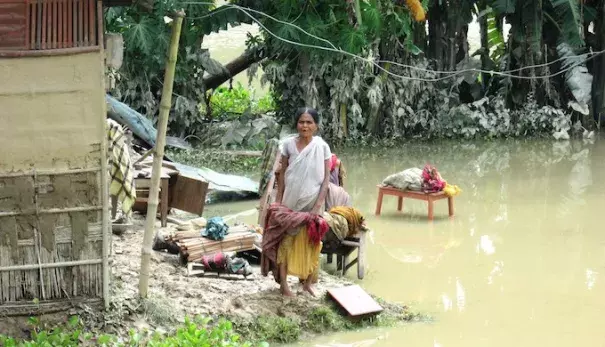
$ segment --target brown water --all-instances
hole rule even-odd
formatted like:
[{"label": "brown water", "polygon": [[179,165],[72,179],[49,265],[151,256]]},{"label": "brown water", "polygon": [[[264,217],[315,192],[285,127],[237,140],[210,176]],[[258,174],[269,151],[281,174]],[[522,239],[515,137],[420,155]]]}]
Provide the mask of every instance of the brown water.
[{"label": "brown water", "polygon": [[[525,141],[407,145],[400,149],[377,153],[359,151],[340,153],[348,168],[346,187],[358,208],[365,214],[373,231],[368,248],[366,277],[359,282],[367,291],[389,300],[411,305],[415,310],[432,315],[433,322],[407,324],[393,328],[368,330],[326,336],[299,344],[305,346],[596,346],[605,345],[603,326],[605,306],[605,230],[602,217],[605,213],[605,141],[563,143],[529,140]],[[406,200],[403,214],[396,212],[396,198],[385,197],[382,217],[373,216],[377,193],[375,185],[387,175],[411,167],[423,166],[426,161],[436,165],[445,178],[464,190],[455,200],[456,216],[452,219],[447,218],[447,202],[436,203],[435,222],[427,222],[426,203]],[[356,270],[346,275],[356,281]],[[247,202],[237,206],[242,209],[251,207]]]},{"label": "brown water", "polygon": [[[307,346],[537,346],[605,346],[605,334],[602,329],[605,309],[605,283],[601,274],[605,274],[605,230],[601,216],[605,213],[605,141],[560,143],[546,141],[513,141],[466,144],[449,142],[441,144],[406,146],[402,149],[379,154],[362,153],[342,155],[350,174],[346,185],[356,205],[366,214],[373,232],[367,258],[370,267],[363,281],[357,281],[368,291],[389,300],[411,304],[415,310],[431,314],[435,320],[430,323],[415,323],[393,328],[332,335],[301,344]],[[396,198],[385,198],[382,217],[373,217],[377,193],[375,186],[388,174],[413,166],[421,166],[427,161],[436,165],[446,180],[462,187],[463,193],[455,200],[456,214],[452,220],[447,218],[447,203],[437,204],[435,214],[444,217],[431,223],[426,220],[426,203],[406,201],[403,214],[396,213]],[[348,277],[357,279],[353,271]]]},{"label": "brown water", "polygon": [[[605,215],[605,141],[563,143],[532,141],[473,143],[452,143],[406,146],[400,150],[376,153],[358,151],[343,153],[349,175],[347,186],[356,206],[365,213],[373,230],[367,256],[368,269],[364,280],[358,282],[368,291],[389,300],[412,305],[415,310],[433,315],[433,322],[408,324],[388,329],[367,330],[326,336],[299,344],[305,346],[423,346],[441,347],[466,346],[605,346],[605,334],[602,330],[605,308],[605,232],[601,216]],[[382,217],[375,219],[376,186],[386,175],[414,166],[421,166],[428,161],[435,164],[447,180],[461,186],[464,191],[456,200],[456,215],[454,219],[442,218],[430,223],[426,220],[426,205],[417,201],[406,202],[403,214],[396,213],[396,198],[385,198]],[[215,58],[225,63],[243,52],[246,32],[258,33],[258,27],[245,25],[205,37],[204,44]],[[206,210],[207,215],[233,213],[253,208],[256,202],[241,202],[224,205],[209,205]],[[436,205],[436,216],[447,216],[446,203]],[[236,219],[255,223],[256,215],[245,215]],[[257,79],[252,83],[259,96],[264,92]],[[246,75],[238,75],[235,80],[247,84]],[[475,29],[475,39],[471,38],[471,45],[479,45]],[[347,276],[355,280],[355,270]]]}]

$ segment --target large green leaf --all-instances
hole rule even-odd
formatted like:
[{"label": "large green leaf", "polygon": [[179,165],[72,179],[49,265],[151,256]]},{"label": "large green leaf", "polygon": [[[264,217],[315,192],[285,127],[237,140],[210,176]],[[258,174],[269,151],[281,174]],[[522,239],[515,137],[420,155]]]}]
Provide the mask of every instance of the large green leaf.
[{"label": "large green leaf", "polygon": [[[517,3],[517,0],[489,0],[488,5],[492,8],[499,14],[511,14],[515,12]],[[526,0],[521,0],[524,1]]]},{"label": "large green leaf", "polygon": [[150,17],[145,16],[141,16],[138,21],[135,22],[128,26],[124,33],[124,39],[127,44],[139,50],[144,54],[151,54],[155,46],[155,41],[160,34],[157,29],[157,21],[156,21]]},{"label": "large green leaf", "polygon": [[588,71],[585,65],[585,57],[577,55],[572,47],[564,42],[557,46],[557,52],[560,58],[563,58],[562,69],[569,69],[565,74],[566,83],[576,102],[581,108],[586,109],[591,100],[591,91],[593,76]]},{"label": "large green leaf", "polygon": [[551,0],[551,4],[555,10],[556,19],[561,29],[564,41],[568,43],[571,47],[576,48],[583,46],[584,44],[581,34],[582,17],[580,9],[580,1],[576,0]]}]

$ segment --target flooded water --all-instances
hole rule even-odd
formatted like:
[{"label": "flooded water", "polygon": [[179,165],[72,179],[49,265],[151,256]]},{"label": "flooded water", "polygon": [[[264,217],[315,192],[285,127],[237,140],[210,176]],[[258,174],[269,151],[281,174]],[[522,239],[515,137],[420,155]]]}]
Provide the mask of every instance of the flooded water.
[{"label": "flooded water", "polygon": [[[432,323],[416,323],[394,328],[326,336],[300,345],[309,346],[429,346],[433,347],[468,346],[604,346],[605,342],[602,326],[605,309],[605,230],[601,216],[605,210],[605,141],[593,143],[556,143],[548,141],[512,141],[487,143],[412,145],[385,153],[342,154],[350,176],[345,184],[357,207],[364,212],[373,231],[367,257],[369,268],[363,281],[357,281],[368,291],[389,300],[411,304],[415,310],[433,315]],[[434,164],[448,181],[461,187],[464,191],[455,201],[455,218],[447,218],[447,202],[437,203],[434,222],[427,221],[426,203],[405,200],[403,214],[396,212],[396,198],[385,197],[382,216],[373,216],[377,194],[375,186],[388,174],[407,168],[421,166],[427,162]],[[355,270],[346,276],[356,280]]]},{"label": "flooded water", "polygon": [[[299,344],[303,346],[429,346],[433,347],[474,346],[605,346],[602,314],[605,310],[605,230],[601,216],[605,213],[605,139],[587,143],[526,140],[464,143],[447,142],[421,145],[405,145],[401,149],[377,152],[369,150],[339,153],[348,169],[346,188],[352,196],[355,206],[363,212],[373,230],[368,247],[366,277],[357,282],[355,268],[346,275],[368,291],[388,300],[411,305],[414,310],[432,315],[431,323],[414,323],[387,329],[368,330],[326,336]],[[426,203],[405,200],[403,213],[396,212],[396,198],[385,197],[382,216],[374,217],[377,192],[376,186],[386,175],[411,167],[421,167],[427,162],[433,163],[450,183],[459,185],[464,191],[455,200],[455,218],[447,219],[447,202],[436,202],[435,221],[428,222]],[[251,208],[253,202],[237,205],[240,210]],[[253,222],[256,215],[241,218]]]},{"label": "flooded water", "polygon": [[[402,149],[385,151],[346,151],[339,154],[345,162],[348,172],[346,188],[352,196],[355,206],[363,212],[373,230],[367,252],[366,277],[358,282],[353,268],[347,276],[370,292],[388,300],[411,305],[414,310],[432,315],[432,323],[413,323],[392,328],[343,333],[303,342],[299,346],[410,346],[443,347],[480,346],[605,346],[605,335],[602,331],[602,314],[605,310],[605,232],[601,215],[605,213],[605,139],[592,142],[508,141],[456,143],[448,142],[423,145],[405,145]],[[374,217],[377,192],[376,185],[387,175],[411,167],[421,167],[427,162],[434,164],[449,182],[460,186],[464,191],[455,200],[455,218],[447,219],[447,203],[437,202],[434,222],[427,221],[426,203],[405,200],[404,213],[396,213],[396,198],[385,197],[382,216]],[[258,33],[257,26],[242,26],[204,38],[204,44],[215,58],[224,63],[243,52],[246,32]],[[237,212],[253,208],[257,202],[241,202],[227,205],[209,205],[206,210],[207,215]],[[471,49],[478,47],[477,28],[471,25],[470,39]],[[248,214],[236,219],[256,223],[256,215]],[[235,79],[247,84],[244,74]],[[261,90],[257,79],[252,85]]]}]

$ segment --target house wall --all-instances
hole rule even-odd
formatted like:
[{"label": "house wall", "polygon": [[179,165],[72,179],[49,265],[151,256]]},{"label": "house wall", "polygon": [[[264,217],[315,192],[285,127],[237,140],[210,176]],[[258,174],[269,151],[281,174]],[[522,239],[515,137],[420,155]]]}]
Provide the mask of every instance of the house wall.
[{"label": "house wall", "polygon": [[105,295],[108,278],[105,269],[108,238],[107,214],[106,127],[104,76],[102,49],[94,52],[42,57],[0,58],[0,196],[0,314],[19,314],[19,307],[31,312],[32,299],[37,299],[43,304],[35,304],[37,310],[47,304],[55,308],[62,302],[69,306],[69,301],[100,301]]},{"label": "house wall", "polygon": [[101,140],[99,131],[105,127],[104,80],[103,62],[100,51],[96,52],[59,56],[0,59],[0,150],[0,172],[32,169],[32,164],[40,169],[49,168],[58,169],[90,167],[99,164],[98,160]]}]

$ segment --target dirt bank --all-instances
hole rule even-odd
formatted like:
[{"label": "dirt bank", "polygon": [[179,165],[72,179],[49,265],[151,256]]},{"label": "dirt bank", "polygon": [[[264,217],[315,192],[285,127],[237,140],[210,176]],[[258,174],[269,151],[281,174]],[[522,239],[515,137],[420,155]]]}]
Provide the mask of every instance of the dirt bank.
[{"label": "dirt bank", "polygon": [[[114,256],[112,262],[114,292],[113,297],[112,310],[116,322],[120,321],[127,324],[112,324],[111,313],[106,319],[110,324],[106,327],[118,334],[125,333],[124,326],[133,326],[140,328],[167,330],[177,321],[181,321],[187,316],[227,317],[231,320],[249,326],[260,317],[272,317],[289,320],[293,322],[302,322],[326,308],[332,308],[325,295],[328,288],[341,287],[352,283],[348,280],[330,275],[322,271],[319,282],[315,287],[318,295],[314,297],[302,291],[302,287],[295,278],[290,278],[290,286],[297,295],[293,298],[285,298],[280,294],[278,285],[271,276],[261,276],[259,267],[251,260],[254,273],[247,277],[209,274],[201,277],[188,277],[186,267],[180,266],[178,256],[162,252],[154,252],[151,263],[150,296],[148,300],[142,301],[138,300],[138,274],[143,234],[143,218],[135,215],[133,228],[122,235],[113,237],[113,246]],[[416,318],[405,307],[381,302],[387,309],[383,315],[398,320]],[[158,229],[165,234],[176,226],[169,223],[168,228],[160,228],[158,223]]]},{"label": "dirt bank", "polygon": [[[226,318],[234,322],[236,330],[246,338],[274,342],[293,342],[305,335],[349,329],[356,329],[366,326],[378,326],[421,318],[403,306],[380,302],[385,309],[380,318],[351,322],[339,312],[337,307],[326,298],[327,289],[352,284],[348,280],[330,275],[322,271],[316,289],[316,298],[304,291],[296,278],[290,278],[290,285],[296,295],[292,298],[285,298],[280,294],[278,285],[271,276],[263,277],[258,266],[250,259],[254,274],[245,278],[240,275],[221,275],[209,274],[202,277],[188,277],[187,268],[179,264],[179,257],[165,252],[152,253],[149,298],[145,300],[138,299],[138,283],[144,218],[135,214],[132,229],[119,236],[112,235],[112,294],[110,310],[106,313],[89,307],[74,308],[69,312],[44,316],[43,321],[50,326],[66,321],[67,315],[79,315],[87,329],[124,336],[131,330],[169,332],[187,317],[197,317]],[[3,328],[5,335],[27,337],[27,318],[20,319],[10,318]],[[169,232],[177,226],[170,223],[166,228],[161,228],[159,222],[155,225],[161,233]]]}]

